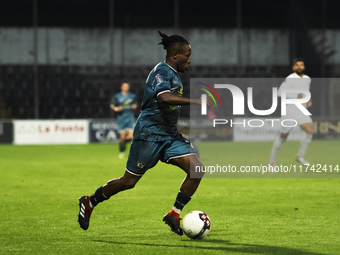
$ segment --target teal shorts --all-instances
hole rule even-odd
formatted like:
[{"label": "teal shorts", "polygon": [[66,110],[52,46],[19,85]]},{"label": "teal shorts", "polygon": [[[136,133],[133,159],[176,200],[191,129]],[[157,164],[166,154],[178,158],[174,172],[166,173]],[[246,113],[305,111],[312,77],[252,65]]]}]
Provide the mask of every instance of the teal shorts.
[{"label": "teal shorts", "polygon": [[124,115],[120,116],[117,119],[118,128],[119,132],[121,132],[125,131],[129,129],[133,129],[134,127],[135,119],[133,115],[129,115],[123,116]]},{"label": "teal shorts", "polygon": [[159,160],[168,164],[171,159],[174,159],[192,154],[196,154],[196,148],[186,139],[179,134],[174,138],[170,138],[164,141],[156,141],[158,142],[139,140],[133,140],[130,149],[129,157],[127,163],[126,170],[130,173],[134,175],[141,176],[149,169],[153,167],[157,164]]}]

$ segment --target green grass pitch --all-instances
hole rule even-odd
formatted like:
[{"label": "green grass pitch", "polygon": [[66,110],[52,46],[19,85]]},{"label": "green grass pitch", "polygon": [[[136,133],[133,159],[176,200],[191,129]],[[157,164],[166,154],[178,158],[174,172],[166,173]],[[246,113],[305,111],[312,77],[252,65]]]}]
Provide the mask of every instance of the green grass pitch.
[{"label": "green grass pitch", "polygon": [[[126,160],[118,160],[118,144],[91,144],[81,145],[19,146],[5,145],[0,146],[0,254],[187,254],[275,254],[279,255],[294,254],[310,255],[325,254],[340,254],[340,179],[299,178],[245,178],[241,179],[215,178],[205,178],[191,201],[184,209],[182,217],[191,210],[202,210],[210,216],[212,228],[208,237],[202,240],[192,240],[184,236],[176,236],[162,221],[162,217],[171,209],[180,185],[185,175],[180,169],[160,162],[156,167],[148,171],[134,189],[120,193],[95,208],[92,215],[89,228],[86,232],[80,228],[77,221],[78,207],[78,198],[83,195],[90,195],[108,180],[121,176],[124,172]],[[244,164],[250,165],[267,162],[272,143],[229,143],[223,144],[225,151],[225,160],[237,165]],[[313,141],[308,149],[306,157],[311,163],[340,164],[340,141]],[[298,148],[298,142],[287,142],[283,147],[278,157],[278,163],[294,163],[294,158]],[[215,153],[207,148],[220,147],[222,143],[210,143],[210,147],[202,146],[200,152],[203,163],[212,159]]]}]

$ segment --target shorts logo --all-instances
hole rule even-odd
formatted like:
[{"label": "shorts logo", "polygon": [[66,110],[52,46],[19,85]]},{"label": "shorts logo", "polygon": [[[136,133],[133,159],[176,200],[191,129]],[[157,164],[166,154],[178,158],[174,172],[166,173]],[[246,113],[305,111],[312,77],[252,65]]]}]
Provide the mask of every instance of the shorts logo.
[{"label": "shorts logo", "polygon": [[137,162],[137,166],[139,169],[143,169],[145,166],[144,162],[140,161]]},{"label": "shorts logo", "polygon": [[162,83],[163,81],[163,79],[161,75],[157,74],[155,77],[157,81],[157,83]]}]

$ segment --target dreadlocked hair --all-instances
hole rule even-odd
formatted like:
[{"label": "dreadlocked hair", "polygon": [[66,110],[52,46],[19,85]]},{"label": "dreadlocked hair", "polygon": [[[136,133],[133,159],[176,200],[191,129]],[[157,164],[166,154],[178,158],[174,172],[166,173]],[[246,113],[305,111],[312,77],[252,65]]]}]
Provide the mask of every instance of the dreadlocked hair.
[{"label": "dreadlocked hair", "polygon": [[171,35],[170,37],[163,33],[159,31],[158,31],[160,35],[162,38],[161,42],[159,44],[163,45],[163,48],[167,50],[171,47],[175,47],[176,48],[190,43],[183,37],[178,35]]}]

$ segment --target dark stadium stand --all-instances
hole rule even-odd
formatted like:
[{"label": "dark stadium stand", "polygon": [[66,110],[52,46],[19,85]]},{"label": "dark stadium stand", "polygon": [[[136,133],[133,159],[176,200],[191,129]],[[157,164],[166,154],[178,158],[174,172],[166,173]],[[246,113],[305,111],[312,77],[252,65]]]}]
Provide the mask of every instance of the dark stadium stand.
[{"label": "dark stadium stand", "polygon": [[[40,119],[71,119],[94,118],[105,118],[114,117],[114,113],[111,111],[109,106],[112,96],[120,90],[120,83],[125,80],[130,82],[131,86],[131,91],[137,95],[138,102],[142,102],[144,84],[147,76],[152,68],[152,66],[121,67],[114,67],[111,74],[109,66],[39,66],[38,72],[39,82],[39,115]],[[0,66],[0,94],[3,115],[7,116],[7,118],[22,119],[34,119],[34,78],[32,66],[24,65]],[[182,81],[184,85],[189,83],[191,78],[212,78],[227,77],[231,78],[238,77],[248,77],[259,78],[282,77],[291,71],[289,67],[279,67],[251,66],[243,67],[238,70],[236,66],[192,66],[189,72],[182,75]],[[259,90],[254,90],[254,97],[264,95],[270,98],[271,90],[266,89],[261,91]],[[269,106],[261,100],[257,100],[256,107],[264,109]],[[183,107],[182,113],[182,117],[189,117],[189,107]],[[190,90],[184,89],[184,96],[190,96]],[[138,115],[139,107],[136,112],[136,116]],[[245,92],[247,88],[241,88]],[[230,108],[230,116],[233,115]],[[249,112],[245,114],[249,116]]]}]

